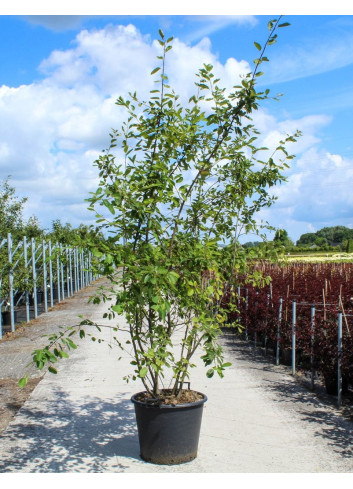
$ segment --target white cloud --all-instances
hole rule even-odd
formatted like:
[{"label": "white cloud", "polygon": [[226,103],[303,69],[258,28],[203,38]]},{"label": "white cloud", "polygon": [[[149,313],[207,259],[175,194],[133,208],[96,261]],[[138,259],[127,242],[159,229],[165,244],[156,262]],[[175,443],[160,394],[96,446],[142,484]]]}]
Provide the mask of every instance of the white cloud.
[{"label": "white cloud", "polygon": [[[97,187],[98,179],[93,162],[108,144],[110,128],[119,128],[125,112],[115,105],[116,96],[135,90],[144,99],[154,85],[149,73],[157,64],[156,56],[160,53],[159,43],[144,36],[133,26],[109,26],[99,30],[81,31],[70,48],[64,51],[55,50],[40,66],[44,78],[36,83],[16,87],[0,86],[0,170],[3,179],[10,174],[18,193],[29,197],[26,215],[36,214],[43,226],[49,227],[51,221],[58,218],[69,221],[74,225],[95,218],[86,209],[85,198]],[[269,221],[276,226],[290,230],[294,240],[303,232],[326,225],[341,223],[353,223],[351,183],[353,176],[353,161],[320,149],[320,131],[332,121],[326,115],[313,115],[294,120],[289,118],[280,120],[268,111],[262,109],[255,113],[254,122],[262,133],[258,143],[268,145],[271,151],[286,134],[301,130],[304,135],[289,150],[298,156],[289,172],[288,182],[273,190],[279,199],[275,206],[262,212],[259,217]],[[228,89],[239,81],[239,77],[250,70],[247,61],[229,58],[223,65],[213,51],[209,39],[205,38],[192,47],[176,39],[167,61],[167,69],[172,87],[182,95],[181,100],[186,101],[194,91],[195,73],[204,62],[213,64],[216,75]]]},{"label": "white cloud", "polygon": [[[299,119],[286,119],[278,120],[274,115],[269,113],[268,110],[260,109],[253,116],[253,120],[254,124],[261,134],[258,137],[258,145],[262,147],[268,148],[268,151],[262,151],[261,156],[262,160],[271,156],[278,161],[284,157],[282,152],[273,153],[281,140],[283,140],[288,136],[293,136],[299,130],[302,134],[297,138],[296,142],[291,142],[286,144],[286,148],[289,154],[296,155],[300,155],[305,151],[319,144],[321,141],[320,137],[317,135],[323,127],[328,126],[332,118],[325,115],[316,115],[306,116]],[[295,165],[295,168],[300,168],[301,160],[297,158],[291,166]]]},{"label": "white cloud", "polygon": [[[68,219],[75,225],[94,216],[85,211],[87,205],[81,202],[97,187],[97,172],[92,163],[101,150],[108,146],[110,128],[120,128],[124,111],[115,105],[116,97],[136,90],[142,98],[146,98],[154,84],[150,73],[157,63],[156,56],[160,54],[160,45],[142,34],[132,25],[124,26],[108,26],[99,30],[83,30],[77,36],[71,48],[64,51],[55,50],[39,65],[44,78],[40,81],[15,88],[0,86],[0,122],[2,129],[0,136],[0,171],[4,179],[10,174],[18,193],[30,197],[26,211],[27,217],[34,213],[45,227],[57,218]],[[209,40],[205,39],[192,48],[176,39],[167,66],[172,86],[183,94],[183,101],[194,92],[194,74],[203,62],[212,63],[218,76],[229,86],[238,82],[239,75],[248,69],[247,62],[230,59],[223,66],[218,60],[211,47]]]},{"label": "white cloud", "polygon": [[[221,15],[202,15],[198,16],[196,15],[189,18],[192,20],[193,26],[192,32],[187,36],[187,41],[192,42],[198,40],[231,25],[242,25],[246,24],[252,26],[256,25],[258,21],[256,17],[252,15],[229,15],[225,16]],[[195,28],[196,21],[197,22],[202,25],[198,28]]]},{"label": "white cloud", "polygon": [[327,72],[347,66],[353,63],[353,36],[350,32],[343,35],[341,31],[339,34],[332,34],[326,31],[324,40],[322,34],[320,38],[311,37],[303,39],[294,45],[287,45],[281,50],[281,54],[271,56],[271,69],[267,70],[261,81],[261,84],[279,83],[298,79]]},{"label": "white cloud", "polygon": [[287,182],[274,189],[274,194],[279,198],[273,207],[262,212],[261,217],[269,220],[274,226],[290,230],[291,237],[295,240],[299,239],[300,235],[306,232],[313,232],[326,226],[344,225],[351,228],[353,221],[353,195],[351,191],[353,176],[353,160],[337,155],[328,153],[321,149],[311,147],[302,153],[295,164],[293,171],[289,176]]}]

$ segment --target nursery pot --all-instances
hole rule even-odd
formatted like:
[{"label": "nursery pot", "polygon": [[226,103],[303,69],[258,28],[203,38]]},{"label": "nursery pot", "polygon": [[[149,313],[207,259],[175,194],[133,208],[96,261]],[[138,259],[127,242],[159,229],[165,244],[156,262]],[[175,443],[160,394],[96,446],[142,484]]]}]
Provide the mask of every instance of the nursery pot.
[{"label": "nursery pot", "polygon": [[[43,302],[44,300],[44,295],[43,291],[37,291],[37,304],[39,304]],[[29,298],[29,303],[31,306],[34,305],[34,294],[32,293]]]},{"label": "nursery pot", "polygon": [[[334,375],[324,374],[324,380],[327,394],[337,396],[338,392],[338,382],[337,375]],[[343,376],[341,385],[342,393],[346,394],[348,390],[348,383],[347,378]]]},{"label": "nursery pot", "polygon": [[[11,312],[9,311],[3,311],[2,314],[2,323],[4,326],[8,326],[11,325]],[[14,319],[16,325],[17,319],[17,311],[14,311]]]},{"label": "nursery pot", "polygon": [[292,365],[292,349],[286,348],[280,351],[280,356],[281,362],[283,365],[290,366]]},{"label": "nursery pot", "polygon": [[166,405],[160,404],[157,400],[141,401],[136,398],[143,393],[136,393],[131,399],[135,407],[136,420],[137,424],[140,448],[140,455],[145,461],[156,464],[171,465],[188,462],[196,458],[197,454],[203,406],[207,399],[206,395],[199,393],[204,397],[196,402],[185,404]]}]

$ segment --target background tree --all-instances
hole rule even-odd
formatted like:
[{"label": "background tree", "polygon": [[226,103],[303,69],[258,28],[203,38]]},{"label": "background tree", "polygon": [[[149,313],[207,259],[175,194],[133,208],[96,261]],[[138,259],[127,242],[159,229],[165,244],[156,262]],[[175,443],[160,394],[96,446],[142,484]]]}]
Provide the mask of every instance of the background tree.
[{"label": "background tree", "polygon": [[0,238],[6,238],[8,233],[12,233],[14,237],[22,235],[24,226],[23,211],[24,204],[26,203],[27,199],[26,197],[19,198],[16,194],[15,188],[9,184],[10,176],[0,183]]},{"label": "background tree", "polygon": [[349,253],[353,253],[353,239],[348,239],[347,241],[346,252]]},{"label": "background tree", "polygon": [[69,223],[63,224],[60,219],[57,219],[52,222],[52,230],[47,233],[47,239],[50,239],[53,243],[57,242],[66,245],[87,247],[90,243],[92,245],[101,240],[105,240],[104,234],[96,227],[90,225],[80,224],[76,229]]},{"label": "background tree", "polygon": [[297,246],[301,247],[306,246],[316,245],[318,247],[330,247],[341,246],[341,248],[345,250],[347,246],[347,242],[349,239],[353,239],[353,229],[348,228],[344,226],[334,226],[332,227],[325,227],[314,233],[306,233],[300,236],[299,240],[297,242]]},{"label": "background tree", "polygon": [[294,245],[293,241],[289,238],[288,233],[285,229],[277,229],[274,238],[274,243],[286,247],[284,248],[293,247]]},{"label": "background tree", "polygon": [[29,239],[33,238],[38,239],[44,239],[46,234],[44,229],[40,227],[40,223],[37,217],[33,216],[32,215],[24,225],[22,229],[22,233],[24,237],[25,236]]}]

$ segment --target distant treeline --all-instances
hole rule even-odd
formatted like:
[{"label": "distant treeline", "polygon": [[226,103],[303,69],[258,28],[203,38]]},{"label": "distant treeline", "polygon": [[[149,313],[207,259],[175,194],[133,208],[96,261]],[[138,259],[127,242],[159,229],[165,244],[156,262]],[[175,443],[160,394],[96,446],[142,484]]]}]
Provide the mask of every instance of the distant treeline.
[{"label": "distant treeline", "polygon": [[[335,226],[333,227],[325,227],[314,233],[308,233],[302,234],[296,244],[289,238],[287,231],[283,229],[277,230],[273,241],[278,244],[283,245],[287,251],[308,251],[312,250],[323,251],[340,251],[353,253],[353,230],[344,226]],[[262,246],[263,242],[248,242],[242,245],[246,248]]]},{"label": "distant treeline", "polygon": [[41,240],[44,239],[63,244],[70,245],[79,246],[83,245],[104,239],[103,235],[98,229],[88,225],[82,224],[75,228],[69,223],[63,224],[59,219],[53,220],[51,229],[43,229],[41,226],[37,217],[33,216],[26,221],[23,216],[23,208],[28,199],[25,197],[19,198],[16,194],[15,188],[10,186],[9,177],[0,183],[0,240],[6,238],[9,232],[11,233],[13,241],[17,242],[25,236],[29,239],[33,238]]}]

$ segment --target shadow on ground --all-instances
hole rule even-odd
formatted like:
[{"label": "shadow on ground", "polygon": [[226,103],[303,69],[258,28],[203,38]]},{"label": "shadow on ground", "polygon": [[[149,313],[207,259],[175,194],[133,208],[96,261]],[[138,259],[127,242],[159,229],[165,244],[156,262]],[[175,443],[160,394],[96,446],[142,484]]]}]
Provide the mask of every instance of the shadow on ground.
[{"label": "shadow on ground", "polygon": [[[24,405],[16,422],[9,426],[0,440],[2,444],[1,452],[7,454],[0,457],[0,472],[102,472],[109,466],[109,471],[120,470],[126,468],[119,457],[139,460],[139,449],[134,410],[130,400],[117,395],[115,399],[103,401],[92,396],[87,396],[87,402],[80,406],[67,399],[61,391],[55,393],[55,398],[47,402],[43,401],[42,406],[32,407],[33,403]],[[44,405],[51,407],[46,412]]]},{"label": "shadow on ground", "polygon": [[290,371],[288,367],[271,365],[271,356],[265,356],[248,342],[242,340],[230,333],[225,333],[222,340],[227,346],[227,350],[236,357],[239,366],[244,366],[266,391],[274,402],[281,404],[286,404],[299,415],[301,420],[309,425],[314,431],[316,437],[323,438],[329,447],[344,458],[353,458],[353,422],[343,417],[341,412],[335,407],[336,397],[325,395],[319,386],[312,392],[302,384],[300,380],[289,377]]}]

